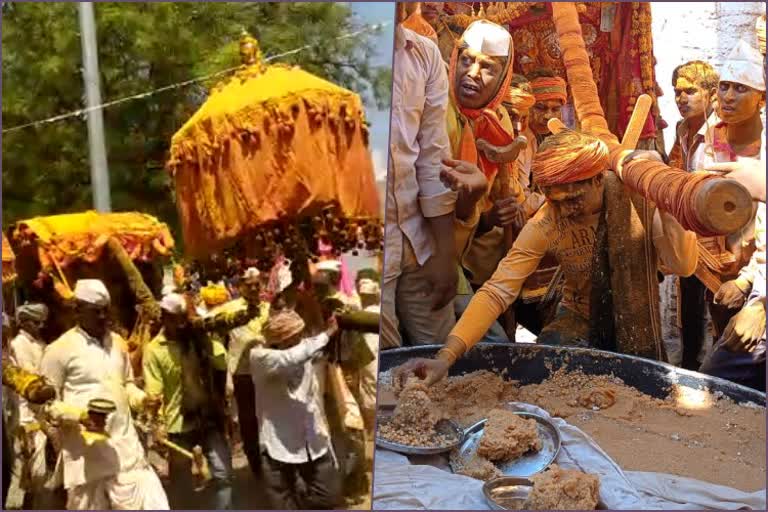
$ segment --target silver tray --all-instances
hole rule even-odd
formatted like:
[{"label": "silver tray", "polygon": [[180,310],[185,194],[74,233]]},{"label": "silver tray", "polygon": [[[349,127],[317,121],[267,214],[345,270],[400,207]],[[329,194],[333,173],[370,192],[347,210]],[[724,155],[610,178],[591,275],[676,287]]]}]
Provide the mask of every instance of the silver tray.
[{"label": "silver tray", "polygon": [[[376,445],[381,448],[407,455],[431,455],[449,452],[461,445],[464,439],[464,432],[458,424],[450,420],[444,419],[438,422],[436,426],[436,432],[443,434],[455,436],[455,441],[449,444],[435,447],[421,447],[406,445],[390,441],[379,436],[380,428],[376,428]],[[391,419],[392,410],[387,411],[380,408],[378,419],[378,426],[385,424]]]},{"label": "silver tray", "polygon": [[[542,443],[542,449],[537,452],[530,452],[515,460],[505,463],[495,464],[503,475],[513,477],[529,477],[546,469],[556,458],[561,446],[561,439],[557,427],[541,416],[525,412],[516,412],[514,413],[525,418],[534,419],[537,423],[538,430]],[[457,472],[456,462],[470,460],[475,454],[487,420],[483,419],[470,427],[464,432],[463,441],[457,451],[451,458],[450,464],[453,471]]]},{"label": "silver tray", "polygon": [[492,510],[524,510],[524,504],[533,488],[533,482],[527,478],[515,477],[499,477],[486,482],[483,486],[483,492],[486,502]]}]

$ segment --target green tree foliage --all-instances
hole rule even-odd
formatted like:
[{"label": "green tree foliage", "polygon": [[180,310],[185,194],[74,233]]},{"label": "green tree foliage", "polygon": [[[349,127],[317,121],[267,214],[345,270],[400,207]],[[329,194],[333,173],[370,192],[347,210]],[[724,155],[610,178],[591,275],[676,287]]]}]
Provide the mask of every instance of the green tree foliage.
[{"label": "green tree foliage", "polygon": [[[237,42],[243,28],[258,38],[266,58],[306,45],[312,48],[277,59],[281,62],[298,64],[306,70],[361,93],[369,105],[386,105],[389,101],[390,70],[369,66],[371,32],[344,40],[337,37],[361,29],[346,5],[329,3],[148,2],[144,3],[95,3],[103,101],[111,101],[236,66],[239,62]],[[74,3],[23,3],[4,4],[2,22],[3,129],[81,108],[84,103],[77,7]],[[180,234],[170,181],[164,167],[172,135],[204,101],[207,90],[222,77],[203,83],[168,91],[105,109],[104,113],[113,210],[138,210],[158,216]],[[3,134],[2,146],[2,209],[4,225],[32,216],[81,211],[92,207],[86,122],[84,117]]]}]

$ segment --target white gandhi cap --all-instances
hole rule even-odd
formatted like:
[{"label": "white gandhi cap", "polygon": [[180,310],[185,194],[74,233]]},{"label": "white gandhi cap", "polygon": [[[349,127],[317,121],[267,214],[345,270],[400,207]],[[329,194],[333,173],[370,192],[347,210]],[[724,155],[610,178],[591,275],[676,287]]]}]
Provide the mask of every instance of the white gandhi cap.
[{"label": "white gandhi cap", "polygon": [[765,85],[762,54],[743,40],[740,40],[727,59],[720,74],[720,81],[739,83],[760,91],[765,91]]},{"label": "white gandhi cap", "polygon": [[185,298],[181,294],[175,293],[170,293],[162,298],[160,305],[161,309],[171,314],[184,314],[187,310],[187,304]]},{"label": "white gandhi cap", "polygon": [[102,281],[97,279],[81,279],[76,282],[74,292],[74,296],[77,301],[98,306],[108,306],[110,303],[110,295],[106,287]]},{"label": "white gandhi cap", "polygon": [[486,55],[492,57],[509,57],[511,42],[511,36],[508,31],[499,25],[485,20],[478,20],[469,25],[461,37],[462,41],[472,50]]}]

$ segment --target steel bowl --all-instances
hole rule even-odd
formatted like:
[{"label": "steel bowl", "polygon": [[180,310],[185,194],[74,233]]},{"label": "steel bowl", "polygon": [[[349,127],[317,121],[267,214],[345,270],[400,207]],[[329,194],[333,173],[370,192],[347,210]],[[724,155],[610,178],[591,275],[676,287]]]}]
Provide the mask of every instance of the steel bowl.
[{"label": "steel bowl", "polygon": [[533,488],[533,482],[527,478],[505,476],[490,480],[484,484],[482,489],[486,502],[492,510],[524,510],[525,503]]}]

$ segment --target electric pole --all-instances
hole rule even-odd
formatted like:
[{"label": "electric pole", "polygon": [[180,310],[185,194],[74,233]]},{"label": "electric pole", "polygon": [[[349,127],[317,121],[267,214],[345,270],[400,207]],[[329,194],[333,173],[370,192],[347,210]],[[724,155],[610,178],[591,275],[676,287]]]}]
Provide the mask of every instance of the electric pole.
[{"label": "electric pole", "polygon": [[94,208],[101,212],[109,212],[111,208],[109,177],[105,143],[102,109],[97,107],[102,103],[100,88],[100,81],[95,21],[93,6],[93,2],[77,2],[78,7],[83,61],[83,75],[86,94],[87,122],[89,145],[89,154]]}]

